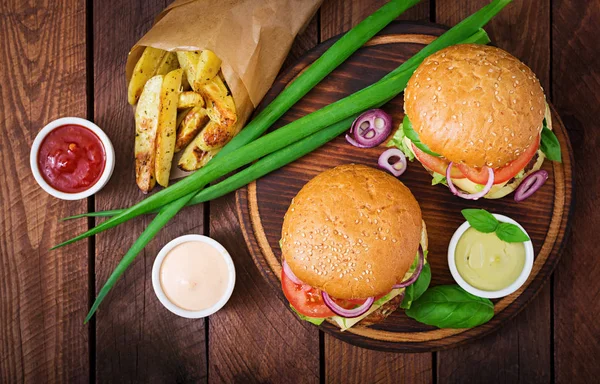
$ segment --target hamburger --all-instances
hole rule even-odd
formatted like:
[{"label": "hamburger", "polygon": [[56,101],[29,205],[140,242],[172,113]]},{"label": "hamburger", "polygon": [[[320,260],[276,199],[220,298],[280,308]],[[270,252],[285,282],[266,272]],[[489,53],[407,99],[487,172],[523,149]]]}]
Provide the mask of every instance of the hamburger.
[{"label": "hamburger", "polygon": [[357,324],[368,325],[382,321],[402,304],[405,288],[415,282],[426,260],[427,237],[418,202],[404,184],[389,174],[366,166],[353,164],[339,166],[321,173],[306,184],[293,199],[284,218],[280,244],[282,252],[282,289],[292,308],[305,320],[319,324],[328,318],[344,330]]},{"label": "hamburger", "polygon": [[548,139],[559,145],[551,129],[550,114],[540,82],[530,68],[510,54],[496,47],[472,44],[463,44],[448,47],[433,54],[423,61],[410,78],[404,94],[405,119],[391,143],[397,146],[411,159],[416,158],[433,176],[433,184],[442,183],[450,186],[454,193],[465,198],[501,198],[514,191],[527,176],[539,170],[546,156],[544,150],[544,140]]}]

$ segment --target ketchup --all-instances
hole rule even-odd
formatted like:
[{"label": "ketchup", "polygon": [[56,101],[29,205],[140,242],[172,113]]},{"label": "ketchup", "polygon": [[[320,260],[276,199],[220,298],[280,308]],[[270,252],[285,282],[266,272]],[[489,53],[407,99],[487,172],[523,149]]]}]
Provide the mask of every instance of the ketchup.
[{"label": "ketchup", "polygon": [[100,178],[104,170],[106,161],[105,149],[103,143],[95,133],[85,127],[77,125],[65,125],[52,130],[42,141],[38,154],[38,167],[45,181],[52,187],[62,192],[69,193],[76,193],[84,191],[93,186]]}]

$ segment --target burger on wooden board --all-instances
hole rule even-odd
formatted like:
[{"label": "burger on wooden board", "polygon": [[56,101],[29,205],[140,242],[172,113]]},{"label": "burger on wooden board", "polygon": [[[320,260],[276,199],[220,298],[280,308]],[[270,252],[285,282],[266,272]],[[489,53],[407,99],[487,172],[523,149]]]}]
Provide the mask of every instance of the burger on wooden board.
[{"label": "burger on wooden board", "polygon": [[293,309],[305,320],[318,324],[329,318],[344,331],[360,322],[363,326],[380,322],[401,305],[404,299],[405,289],[416,281],[426,262],[427,236],[419,204],[406,186],[396,178],[382,171],[362,165],[351,164],[339,166],[321,173],[306,184],[292,201],[284,218],[281,241],[283,265],[282,278],[283,291]]},{"label": "burger on wooden board", "polygon": [[399,147],[410,159],[416,158],[433,176],[433,184],[442,183],[448,185],[454,194],[467,199],[490,198],[502,198],[518,188],[520,184],[530,176],[526,190],[517,192],[515,200],[524,199],[534,192],[548,176],[545,171],[539,171],[545,158],[560,161],[560,149],[557,138],[551,131],[551,117],[540,82],[530,68],[513,56],[499,48],[483,45],[463,44],[448,47],[428,57],[415,71],[408,83],[404,95],[405,119],[391,142]]}]

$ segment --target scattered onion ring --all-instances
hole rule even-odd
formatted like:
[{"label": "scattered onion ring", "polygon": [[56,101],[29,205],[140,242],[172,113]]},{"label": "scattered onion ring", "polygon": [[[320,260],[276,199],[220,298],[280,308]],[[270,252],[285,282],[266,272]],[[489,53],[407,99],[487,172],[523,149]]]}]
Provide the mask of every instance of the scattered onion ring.
[{"label": "scattered onion ring", "polygon": [[282,265],[284,272],[289,279],[294,283],[300,285],[304,285],[304,283],[299,279],[298,279],[292,271],[287,262],[284,260],[282,264]]},{"label": "scattered onion ring", "polygon": [[424,265],[424,253],[421,245],[419,245],[418,254],[419,252],[419,257],[417,266],[413,274],[410,278],[400,283],[395,285],[392,287],[393,289],[400,288],[404,288],[414,283],[418,278],[421,272]]},{"label": "scattered onion ring", "polygon": [[323,300],[327,307],[331,310],[336,314],[342,317],[349,318],[354,318],[362,315],[370,309],[374,302],[374,297],[367,298],[365,302],[361,305],[353,309],[346,309],[336,304],[334,300],[324,291],[321,292]]},{"label": "scattered onion ring", "polygon": [[[390,148],[382,153],[378,159],[378,163],[379,167],[388,171],[396,177],[400,176],[406,171],[407,167],[407,162],[405,154],[399,149],[395,148]],[[391,164],[389,160],[394,157],[398,157],[399,159],[396,163]]]},{"label": "scattered onion ring", "polygon": [[450,162],[446,170],[446,179],[448,186],[453,194],[462,198],[470,200],[477,200],[482,197],[486,195],[491,189],[493,185],[494,181],[494,173],[493,169],[488,167],[489,176],[487,182],[482,191],[474,194],[468,194],[457,189],[452,182],[451,177],[451,170],[454,162]]},{"label": "scattered onion ring", "polygon": [[539,170],[532,173],[526,177],[515,191],[514,200],[520,202],[526,199],[532,195],[545,183],[549,176],[548,172],[544,170]]},{"label": "scattered onion ring", "polygon": [[355,119],[345,139],[351,144],[360,148],[371,148],[377,146],[388,138],[392,130],[392,120],[391,116],[381,109],[372,109],[363,113]]}]

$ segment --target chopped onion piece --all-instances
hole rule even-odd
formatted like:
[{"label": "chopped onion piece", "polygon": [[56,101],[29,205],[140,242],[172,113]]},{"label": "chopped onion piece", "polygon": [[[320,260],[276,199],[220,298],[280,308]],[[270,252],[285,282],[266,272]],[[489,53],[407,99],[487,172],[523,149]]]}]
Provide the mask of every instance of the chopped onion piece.
[{"label": "chopped onion piece", "polygon": [[457,189],[452,182],[451,177],[451,170],[454,162],[450,162],[446,170],[446,179],[448,186],[453,194],[462,198],[472,200],[476,200],[486,195],[491,189],[493,185],[494,181],[494,173],[493,169],[488,167],[489,176],[487,182],[482,191],[474,194],[468,194]]},{"label": "chopped onion piece", "polygon": [[286,275],[293,283],[301,285],[305,285],[304,284],[300,279],[298,279],[292,271],[287,262],[284,260],[282,264],[282,265],[284,272]]},{"label": "chopped onion piece", "polygon": [[532,173],[526,177],[515,191],[514,200],[520,202],[526,199],[532,195],[545,183],[549,176],[548,172],[544,170],[539,170]]},{"label": "chopped onion piece", "polygon": [[381,109],[373,109],[363,113],[355,119],[345,139],[351,144],[360,148],[371,148],[377,146],[387,139],[392,130],[392,117]]},{"label": "chopped onion piece", "polygon": [[[401,176],[406,170],[407,166],[407,162],[405,154],[400,150],[396,148],[390,148],[381,154],[378,160],[378,165],[382,168],[388,171],[396,177]],[[396,156],[399,160],[392,164],[390,163],[390,159],[395,158]]]},{"label": "chopped onion piece", "polygon": [[360,316],[367,312],[371,307],[374,302],[374,297],[367,298],[365,302],[361,305],[353,309],[346,309],[336,304],[334,300],[324,291],[322,291],[322,297],[324,302],[329,309],[339,316],[347,318],[352,318]]}]

